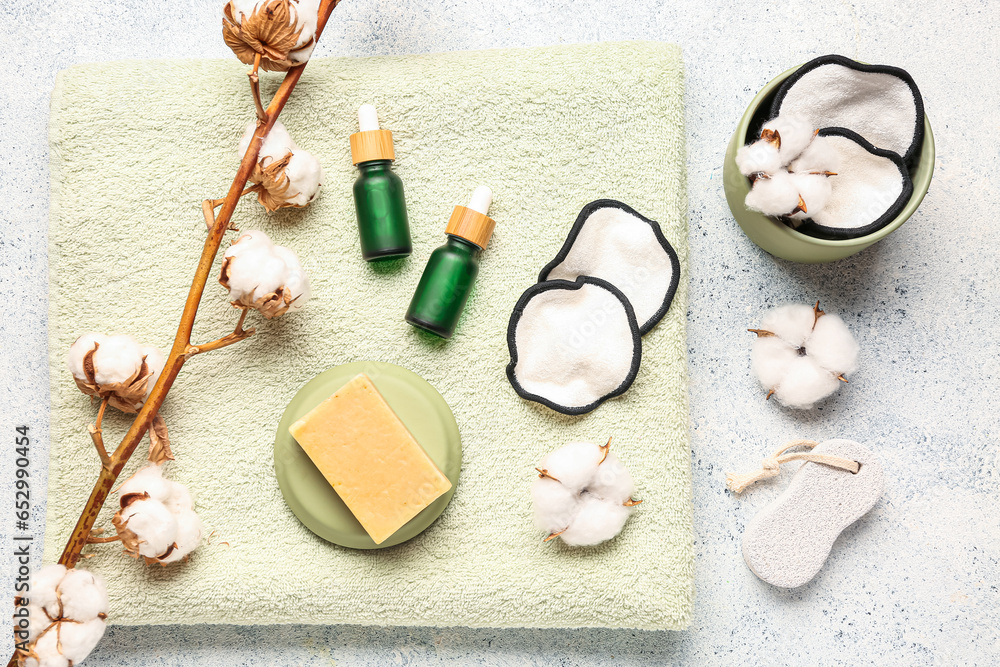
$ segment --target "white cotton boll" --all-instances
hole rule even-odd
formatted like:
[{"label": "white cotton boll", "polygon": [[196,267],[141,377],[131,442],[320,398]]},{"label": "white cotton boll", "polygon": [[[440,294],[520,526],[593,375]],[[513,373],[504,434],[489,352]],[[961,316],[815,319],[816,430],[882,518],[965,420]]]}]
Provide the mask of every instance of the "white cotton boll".
[{"label": "white cotton boll", "polygon": [[[265,137],[258,155],[258,162],[263,161],[264,166],[281,159],[288,153],[294,151],[297,147],[286,127],[280,120],[276,120],[271,129]],[[250,121],[247,126],[239,144],[238,155],[242,159],[246,152],[257,128],[257,121]]]},{"label": "white cotton boll", "polygon": [[805,117],[793,114],[785,114],[777,117],[764,124],[763,129],[776,131],[780,139],[779,155],[782,165],[787,165],[800,155],[810,144],[815,134],[815,129]]},{"label": "white cotton boll", "polygon": [[792,365],[799,357],[798,349],[775,335],[767,337],[761,337],[754,341],[751,351],[751,363],[753,372],[762,384],[769,389],[776,386],[789,371]]},{"label": "white cotton boll", "polygon": [[830,199],[832,192],[832,185],[828,176],[822,174],[796,173],[789,174],[807,210],[797,212],[790,217],[797,219],[806,219],[823,210]]},{"label": "white cotton boll", "polygon": [[108,594],[103,580],[97,575],[86,570],[78,569],[70,569],[57,587],[62,605],[62,617],[81,622],[90,621],[108,613]]},{"label": "white cotton boll", "polygon": [[137,500],[121,511],[121,515],[124,528],[134,533],[138,540],[137,553],[148,558],[156,558],[167,551],[177,538],[177,523],[175,517],[160,501],[151,500]]},{"label": "white cotton boll", "polygon": [[[200,544],[202,536],[202,522],[194,511],[190,494],[184,485],[163,478],[161,466],[152,464],[137,472],[122,488],[124,506],[116,515],[113,522],[127,551],[133,555],[145,557],[148,565],[157,562],[164,565],[181,560]],[[155,494],[155,499],[125,498],[125,492],[140,493],[144,490]]]},{"label": "white cotton boll", "polygon": [[[62,654],[73,665],[78,665],[84,661],[99,642],[105,633],[106,625],[103,620],[97,618],[81,623],[64,622],[60,624],[59,636]],[[54,630],[49,632],[54,634]]]},{"label": "white cotton boll", "polygon": [[621,505],[630,499],[635,492],[635,486],[630,474],[613,453],[608,453],[607,458],[597,469],[591,481],[586,488],[586,492],[604,500]]},{"label": "white cotton boll", "polygon": [[171,494],[171,482],[162,477],[162,466],[150,463],[139,470],[121,486],[118,492],[120,497],[124,499],[133,494],[140,496],[147,494],[151,499],[161,502],[167,501]]},{"label": "white cotton boll", "polygon": [[[296,29],[301,31],[289,56],[289,60],[296,63],[306,62],[310,57],[315,45],[315,35],[318,22],[319,0],[291,0],[290,5],[292,14],[289,25],[294,24]],[[238,25],[243,21],[241,14],[250,17],[260,8],[268,4],[270,0],[231,0],[233,18]]]},{"label": "white cotton boll", "polygon": [[323,170],[318,160],[310,153],[304,149],[296,148],[292,153],[292,157],[285,169],[285,173],[291,183],[284,196],[289,205],[304,207],[316,197],[322,184],[323,176]]},{"label": "white cotton boll", "polygon": [[57,563],[48,565],[35,572],[32,577],[29,600],[32,604],[36,604],[48,611],[49,615],[55,617],[58,613],[57,586],[68,570],[62,565]]},{"label": "white cotton boll", "polygon": [[560,536],[564,543],[570,546],[592,546],[604,542],[617,536],[622,529],[630,513],[630,508],[617,503],[609,502],[585,493],[583,499],[574,519],[567,529]]},{"label": "white cotton boll", "polygon": [[[60,564],[45,566],[32,577],[29,610],[29,641],[34,642],[29,648],[31,656],[25,659],[23,664],[41,667],[66,667],[82,663],[103,636],[105,627],[104,618],[108,610],[108,595],[102,579],[89,571],[78,569],[67,569]],[[48,609],[42,607],[42,603],[47,603]]]},{"label": "white cotton boll", "polygon": [[736,163],[741,173],[746,176],[759,173],[772,174],[780,170],[782,166],[778,149],[768,142],[760,140],[751,144],[742,146],[737,151],[735,158]]},{"label": "white cotton boll", "polygon": [[798,173],[807,172],[838,172],[840,168],[840,154],[834,145],[826,136],[816,136],[800,156],[793,161],[789,167],[790,171]]},{"label": "white cotton boll", "polygon": [[243,233],[225,253],[224,258],[234,258],[227,266],[228,285],[230,290],[230,300],[248,304],[282,287],[287,266],[284,261],[274,253],[274,246],[267,235],[259,231],[248,231]]},{"label": "white cotton boll", "polygon": [[814,329],[807,343],[808,355],[818,364],[832,374],[839,375],[846,375],[852,373],[856,370],[860,347],[841,318],[833,314],[826,314],[817,321]]},{"label": "white cotton boll", "polygon": [[532,487],[532,497],[534,510],[535,526],[540,530],[547,533],[558,533],[569,525],[576,513],[579,502],[579,495],[559,482],[548,478],[540,477],[534,483]]},{"label": "white cotton boll", "polygon": [[59,650],[59,637],[54,628],[39,638],[32,648],[33,655],[25,659],[23,663],[25,667],[70,667],[69,659],[62,654]]},{"label": "white cotton boll", "polygon": [[592,443],[576,442],[561,447],[543,458],[537,469],[545,471],[531,488],[536,527],[549,534],[548,539],[559,536],[565,544],[572,546],[594,545],[615,537],[621,530],[635,502],[630,499],[636,488],[631,476],[615,455],[609,452],[610,442],[604,448]]},{"label": "white cotton boll", "polygon": [[746,208],[771,216],[781,216],[790,214],[799,204],[799,193],[789,173],[783,170],[775,171],[769,178],[757,178],[745,199]]},{"label": "white cotton boll", "polygon": [[768,397],[775,396],[780,403],[789,407],[803,409],[811,408],[815,403],[836,391],[846,379],[842,376],[855,370],[860,348],[839,316],[824,313],[819,307],[797,304],[783,306],[770,311],[761,319],[760,329],[752,329],[758,336],[754,341],[751,353],[752,371],[768,391]]},{"label": "white cotton boll", "polygon": [[550,453],[541,462],[537,468],[546,471],[568,488],[577,493],[583,490],[592,479],[603,456],[603,452],[598,445],[587,442],[574,442],[566,445]]},{"label": "white cotton boll", "polygon": [[95,369],[95,379],[98,384],[109,384],[126,382],[140,369],[142,356],[139,345],[133,337],[128,335],[108,336],[93,355],[93,361]]},{"label": "white cotton boll", "polygon": [[187,557],[201,543],[203,528],[200,518],[190,508],[176,513],[177,531],[173,549],[165,556],[159,559],[160,564],[167,564],[179,561]]},{"label": "white cotton boll", "polygon": [[794,347],[802,347],[812,332],[816,317],[815,311],[812,307],[802,304],[789,304],[772,309],[762,318],[759,328],[773,333]]},{"label": "white cotton boll", "polygon": [[[256,308],[268,319],[300,308],[309,298],[309,283],[296,254],[289,249],[274,245],[266,235],[257,230],[243,233],[224,255],[221,283],[230,290],[230,299],[234,304]],[[258,300],[273,294],[279,295],[281,299],[272,299],[262,302]]]},{"label": "white cotton boll", "polygon": [[775,396],[782,404],[794,409],[809,409],[817,402],[837,390],[840,382],[834,375],[822,368],[808,356],[802,356],[789,366],[788,370],[775,389]]},{"label": "white cotton boll", "polygon": [[84,358],[90,351],[94,349],[95,344],[102,345],[106,342],[108,336],[98,333],[88,333],[79,337],[71,346],[67,359],[69,369],[73,376],[84,381],[88,379],[84,368]]}]

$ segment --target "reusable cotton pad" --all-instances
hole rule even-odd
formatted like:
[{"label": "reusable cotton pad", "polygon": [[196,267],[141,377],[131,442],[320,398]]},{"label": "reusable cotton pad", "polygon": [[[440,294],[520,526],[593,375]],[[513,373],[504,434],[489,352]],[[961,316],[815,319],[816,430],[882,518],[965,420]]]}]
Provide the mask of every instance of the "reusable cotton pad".
[{"label": "reusable cotton pad", "polygon": [[646,218],[624,203],[603,198],[586,205],[579,214],[564,244],[554,259],[541,270],[538,282],[550,280],[574,280],[580,276],[593,276],[609,282],[621,291],[632,305],[642,336],[652,329],[668,310],[677,288],[680,271],[676,252],[664,237],[658,224]]},{"label": "reusable cotton pad", "polygon": [[759,578],[775,586],[793,588],[809,582],[821,569],[840,533],[870,510],[882,495],[884,488],[883,470],[874,454],[857,442],[838,439],[823,442],[812,449],[811,454],[832,456],[857,461],[860,465],[855,473],[820,463],[808,461],[802,464],[783,493],[754,517],[745,528],[743,539],[743,556],[748,566]]},{"label": "reusable cotton pad", "polygon": [[858,238],[877,231],[897,217],[909,200],[913,191],[912,181],[902,159],[895,153],[877,148],[860,135],[845,128],[824,128],[818,133],[836,153],[839,164],[837,174],[826,179],[831,189],[821,209],[807,214],[809,219],[798,230],[813,236],[834,239]]},{"label": "reusable cotton pad", "polygon": [[506,373],[515,391],[523,398],[541,403],[558,412],[573,415],[589,412],[606,400],[625,392],[635,379],[641,359],[641,338],[633,307],[619,289],[602,279],[583,275],[575,281],[552,280],[535,284],[524,292],[515,306],[508,327],[508,343],[511,359]]},{"label": "reusable cotton pad", "polygon": [[826,55],[806,63],[784,81],[775,94],[771,109],[771,118],[793,114],[806,119],[814,128],[843,127],[855,131],[876,147],[898,153],[910,165],[921,148],[924,132],[924,110],[921,95],[912,77],[904,69],[882,65],[866,65],[838,55]]}]

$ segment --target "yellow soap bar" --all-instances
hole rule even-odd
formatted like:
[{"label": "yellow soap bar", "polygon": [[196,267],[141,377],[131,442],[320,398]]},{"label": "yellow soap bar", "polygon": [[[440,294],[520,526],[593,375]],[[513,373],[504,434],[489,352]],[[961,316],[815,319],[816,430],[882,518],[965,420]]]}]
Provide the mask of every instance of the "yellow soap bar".
[{"label": "yellow soap bar", "polygon": [[367,375],[359,374],[330,397],[292,425],[289,431],[355,516],[377,545],[384,541],[452,486],[450,481],[435,464],[386,402]]}]

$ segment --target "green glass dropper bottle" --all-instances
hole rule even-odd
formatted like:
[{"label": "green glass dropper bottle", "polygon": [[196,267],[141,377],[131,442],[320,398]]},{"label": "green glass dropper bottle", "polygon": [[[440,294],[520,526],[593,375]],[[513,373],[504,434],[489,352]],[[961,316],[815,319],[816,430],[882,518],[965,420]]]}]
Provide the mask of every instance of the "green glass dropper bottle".
[{"label": "green glass dropper bottle", "polygon": [[480,255],[490,239],[496,223],[486,215],[492,200],[492,192],[488,187],[480,186],[474,191],[468,207],[456,206],[446,228],[447,242],[432,253],[421,277],[405,317],[410,324],[444,338],[451,338],[470,294],[475,279],[478,273]]},{"label": "green glass dropper bottle", "polygon": [[359,107],[359,123],[360,131],[351,135],[350,140],[353,163],[359,168],[360,174],[353,187],[363,258],[368,262],[409,256],[412,248],[402,182],[390,167],[395,158],[391,131],[380,129],[376,108],[368,103]]}]

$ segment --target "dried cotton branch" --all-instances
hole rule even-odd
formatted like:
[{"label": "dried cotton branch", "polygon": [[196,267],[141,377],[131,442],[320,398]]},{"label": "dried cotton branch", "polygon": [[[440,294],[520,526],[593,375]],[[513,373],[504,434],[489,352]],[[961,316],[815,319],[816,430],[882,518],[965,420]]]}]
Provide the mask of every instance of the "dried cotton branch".
[{"label": "dried cotton branch", "polygon": [[[71,571],[81,557],[84,548],[91,543],[94,525],[117,479],[148,430],[155,425],[157,414],[184,363],[195,354],[220,348],[244,338],[249,333],[242,330],[243,313],[234,333],[215,341],[198,346],[192,345],[191,337],[202,295],[225,234],[230,227],[235,208],[257,163],[258,153],[263,140],[277,119],[302,75],[304,64],[291,66],[266,109],[257,109],[260,122],[226,196],[220,203],[221,207],[217,219],[214,214],[180,319],[172,347],[151,389],[147,386],[137,415],[117,448],[106,456],[90,495],[67,541],[57,565],[51,565],[37,573]],[[86,621],[80,618],[68,617],[72,622],[64,624],[69,634],[57,633],[50,640],[44,628],[36,630],[29,648],[18,646],[8,663],[8,667],[27,665],[31,667],[70,667],[65,644],[61,645],[65,662],[41,662],[39,648],[46,652],[45,660],[62,660],[51,652],[50,642],[54,642],[56,653],[60,652],[59,643],[69,637],[74,666],[83,661],[103,634],[104,617],[108,611],[106,594],[86,597],[93,602],[91,609],[100,609],[96,617]],[[338,0],[320,0],[314,38],[319,38]],[[61,618],[43,611],[43,617],[52,625]]]}]

